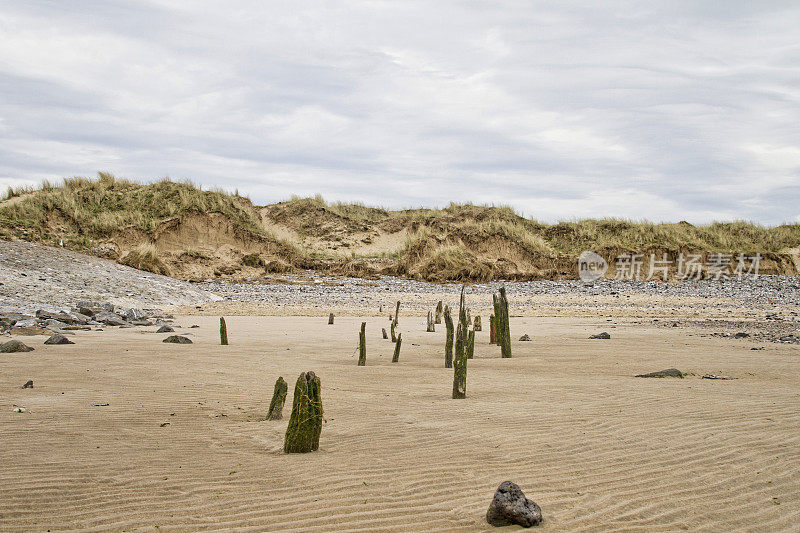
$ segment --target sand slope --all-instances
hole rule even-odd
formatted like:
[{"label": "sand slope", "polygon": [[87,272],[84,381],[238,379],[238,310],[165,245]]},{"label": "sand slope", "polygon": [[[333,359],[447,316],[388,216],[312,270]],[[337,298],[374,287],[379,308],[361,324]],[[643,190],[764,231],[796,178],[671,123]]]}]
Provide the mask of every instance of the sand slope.
[{"label": "sand slope", "polygon": [[[486,332],[478,333],[475,360],[469,362],[467,400],[451,400],[452,371],[443,368],[442,332],[425,333],[422,317],[400,317],[404,341],[400,364],[390,364],[392,344],[379,338],[385,318],[368,318],[368,367],[355,367],[358,317],[341,317],[330,327],[324,318],[228,317],[231,346],[219,347],[215,317],[181,318],[196,344],[185,346],[161,344],[163,336],[135,329],[78,333],[72,346],[41,346],[43,338],[26,338],[36,352],[0,355],[0,489],[0,530],[162,530],[491,531],[483,517],[496,486],[507,478],[516,482],[543,508],[546,523],[539,529],[554,531],[652,531],[701,530],[796,531],[800,516],[800,373],[800,350],[794,346],[767,345],[763,351],[750,351],[751,343],[701,337],[674,330],[619,325],[608,342],[588,340],[587,335],[606,329],[605,319],[512,318],[513,334],[530,333],[534,342],[513,342],[515,358],[501,361]],[[280,451],[290,406],[281,422],[264,421],[274,381],[281,374],[290,384],[290,398],[298,372],[311,369],[321,376],[326,421],[318,453],[286,456]],[[631,375],[673,366],[698,375],[684,379],[638,380]],[[705,372],[737,376],[735,381],[700,380]],[[12,403],[27,406],[28,414],[11,413]],[[28,378],[36,381],[34,390],[19,389]]]}]

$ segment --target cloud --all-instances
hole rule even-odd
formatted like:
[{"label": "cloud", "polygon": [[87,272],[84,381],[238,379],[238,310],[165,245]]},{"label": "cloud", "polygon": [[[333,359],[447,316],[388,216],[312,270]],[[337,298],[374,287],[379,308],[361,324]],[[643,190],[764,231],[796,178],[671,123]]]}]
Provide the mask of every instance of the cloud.
[{"label": "cloud", "polygon": [[189,178],[205,186],[236,188],[262,203],[318,192],[331,199],[398,207],[443,205],[451,201],[507,204],[543,221],[606,216],[692,222],[737,218],[772,224],[797,219],[800,194],[800,50],[795,41],[800,9],[794,2],[727,2],[721,6],[684,1],[622,1],[606,7],[592,2],[414,2],[282,3],[138,1],[69,2],[0,2],[0,185],[21,184],[105,170],[134,179]]}]

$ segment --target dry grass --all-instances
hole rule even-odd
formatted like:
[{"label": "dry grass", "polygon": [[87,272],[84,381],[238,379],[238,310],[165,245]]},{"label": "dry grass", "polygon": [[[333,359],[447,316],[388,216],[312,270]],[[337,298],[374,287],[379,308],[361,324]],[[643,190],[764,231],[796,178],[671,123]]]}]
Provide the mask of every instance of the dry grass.
[{"label": "dry grass", "polygon": [[152,272],[157,274],[166,275],[170,275],[170,269],[162,261],[155,246],[148,243],[143,243],[134,248],[121,258],[119,262],[125,265],[141,270]]}]

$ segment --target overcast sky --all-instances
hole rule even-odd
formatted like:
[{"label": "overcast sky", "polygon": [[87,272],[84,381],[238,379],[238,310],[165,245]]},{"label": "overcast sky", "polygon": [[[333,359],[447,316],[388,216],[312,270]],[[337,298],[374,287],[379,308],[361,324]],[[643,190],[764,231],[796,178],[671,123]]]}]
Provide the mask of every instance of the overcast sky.
[{"label": "overcast sky", "polygon": [[237,188],[259,204],[319,193],[329,200],[357,201],[386,207],[441,206],[451,201],[506,204],[542,222],[604,216],[670,221],[751,220],[768,224],[800,221],[800,2],[682,0],[599,2],[429,1],[124,1],[0,0],[0,186],[27,184],[105,170],[132,179],[188,178],[205,187]]}]

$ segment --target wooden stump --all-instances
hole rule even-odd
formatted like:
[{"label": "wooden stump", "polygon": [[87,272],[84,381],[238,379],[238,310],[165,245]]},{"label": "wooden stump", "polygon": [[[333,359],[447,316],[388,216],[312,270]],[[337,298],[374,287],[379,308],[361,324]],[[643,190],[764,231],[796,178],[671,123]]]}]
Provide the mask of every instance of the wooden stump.
[{"label": "wooden stump", "polygon": [[467,359],[473,359],[474,354],[474,350],[475,330],[471,330],[469,333],[467,343]]},{"label": "wooden stump", "polygon": [[481,315],[477,315],[474,317],[473,326],[473,330],[476,331],[482,331]]},{"label": "wooden stump", "polygon": [[224,317],[220,317],[220,339],[221,345],[228,345],[228,341],[226,323]]},{"label": "wooden stump", "polygon": [[496,329],[496,319],[493,313],[490,317],[490,329],[489,340],[490,344],[497,344]]},{"label": "wooden stump", "polygon": [[269,406],[267,417],[268,420],[278,420],[282,419],[282,412],[286,398],[288,389],[288,385],[282,377],[279,377],[275,383],[273,396]]},{"label": "wooden stump", "polygon": [[392,359],[392,363],[397,363],[399,360],[400,351],[401,347],[402,339],[402,333],[398,333],[397,341],[395,345],[394,354]]},{"label": "wooden stump", "polygon": [[435,326],[433,317],[433,313],[429,310],[427,317],[427,327],[426,331],[429,332],[435,332]]},{"label": "wooden stump", "polygon": [[300,373],[295,387],[292,410],[285,437],[284,448],[284,453],[305,453],[317,450],[322,427],[323,413],[321,398],[321,381],[312,371]]},{"label": "wooden stump", "polygon": [[465,307],[464,286],[462,286],[460,299],[459,316],[455,341],[454,372],[452,399],[461,399],[466,397],[467,348],[468,326],[467,311]]},{"label": "wooden stump", "polygon": [[393,322],[395,325],[399,325],[399,311],[401,302],[397,301],[396,305],[396,309]]},{"label": "wooden stump", "polygon": [[365,366],[366,362],[366,337],[365,332],[366,322],[362,322],[359,337],[359,351],[358,366]]},{"label": "wooden stump", "polygon": [[437,304],[435,314],[435,324],[441,324],[443,309],[443,304],[440,300]]},{"label": "wooden stump", "polygon": [[499,322],[502,332],[502,334],[499,339],[501,348],[501,354],[502,358],[511,358],[511,338],[509,324],[509,306],[505,287],[501,287],[499,290],[500,294],[499,301],[499,306],[502,316]]},{"label": "wooden stump", "polygon": [[333,325],[334,323],[334,313],[330,313],[329,316],[328,321],[328,325]]},{"label": "wooden stump", "polygon": [[449,306],[445,306],[443,314],[446,327],[445,361],[445,368],[451,368],[453,361],[453,352],[454,330],[453,323]]},{"label": "wooden stump", "polygon": [[383,339],[388,339],[388,335],[386,329],[384,328],[382,328],[382,335]]}]

